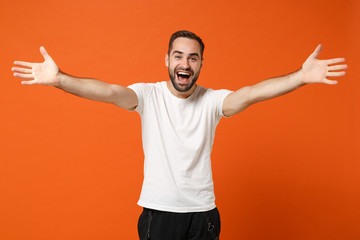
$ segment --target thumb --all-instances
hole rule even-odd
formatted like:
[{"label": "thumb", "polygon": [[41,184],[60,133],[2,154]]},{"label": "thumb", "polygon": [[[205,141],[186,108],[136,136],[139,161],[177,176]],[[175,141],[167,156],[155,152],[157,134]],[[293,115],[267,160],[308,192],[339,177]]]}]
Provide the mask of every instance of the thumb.
[{"label": "thumb", "polygon": [[310,57],[315,59],[316,58],[317,58],[320,53],[322,49],[322,45],[320,44],[319,44],[314,51],[310,56]]},{"label": "thumb", "polygon": [[40,52],[44,58],[46,60],[50,58],[51,60],[51,58],[44,47],[42,45],[40,48]]}]

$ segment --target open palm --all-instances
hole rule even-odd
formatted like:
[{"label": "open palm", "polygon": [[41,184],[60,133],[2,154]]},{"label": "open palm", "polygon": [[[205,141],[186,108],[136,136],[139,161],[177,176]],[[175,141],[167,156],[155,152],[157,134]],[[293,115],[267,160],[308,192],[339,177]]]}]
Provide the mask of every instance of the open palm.
[{"label": "open palm", "polygon": [[302,71],[304,75],[304,83],[320,83],[333,84],[337,84],[337,81],[327,79],[327,77],[337,77],[345,75],[345,71],[335,72],[334,71],[347,69],[347,64],[340,65],[338,64],[346,60],[343,58],[336,58],[332,59],[322,60],[317,59],[317,58],[323,48],[320,43],[315,50],[308,58],[304,63],[302,67]]},{"label": "open palm", "polygon": [[44,47],[40,47],[40,52],[44,58],[45,61],[41,63],[35,63],[20,61],[15,61],[14,64],[21,67],[13,67],[11,71],[15,71],[13,76],[28,80],[20,82],[24,85],[33,85],[38,84],[54,86],[58,85],[58,81],[56,77],[59,71],[58,67],[51,57],[49,56]]}]

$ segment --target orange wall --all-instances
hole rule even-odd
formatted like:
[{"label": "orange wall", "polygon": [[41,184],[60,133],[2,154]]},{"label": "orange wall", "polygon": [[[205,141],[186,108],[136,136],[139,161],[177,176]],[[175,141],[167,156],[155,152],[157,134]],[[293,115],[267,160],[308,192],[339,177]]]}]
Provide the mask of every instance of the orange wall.
[{"label": "orange wall", "polygon": [[109,105],[78,98],[54,88],[42,86],[22,86],[19,79],[12,77],[13,60],[42,61],[38,48],[43,44],[62,70],[77,76],[92,77],[108,82],[126,85],[137,82],[153,82],[167,80],[168,76],[164,61],[169,36],[176,30],[187,29],[198,33],[206,43],[204,67],[199,80],[200,84],[214,89],[223,88],[234,90],[270,77],[284,74],[297,70],[319,42],[324,45],[320,58],[346,57],[349,70],[337,86],[319,85],[306,86],[288,95],[252,106],[242,113],[229,119],[223,119],[218,128],[213,154],[213,165],[216,199],[222,218],[222,239],[270,240],[360,239],[360,155],[359,66],[359,30],[360,0],[235,1],[167,1],[163,0],[103,1],[20,1],[2,1],[0,6],[1,48],[0,76],[2,89],[0,96],[1,111],[0,128],[0,240],[22,240],[137,239],[137,219],[142,209],[136,205],[142,182],[143,155],[141,145],[140,121],[138,115]]}]

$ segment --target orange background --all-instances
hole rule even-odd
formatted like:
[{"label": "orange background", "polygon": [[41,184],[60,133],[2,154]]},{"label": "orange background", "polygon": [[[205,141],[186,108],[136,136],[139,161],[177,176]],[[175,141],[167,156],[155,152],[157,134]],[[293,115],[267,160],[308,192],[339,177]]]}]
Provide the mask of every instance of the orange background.
[{"label": "orange background", "polygon": [[82,99],[51,87],[39,86],[22,86],[19,79],[13,78],[11,70],[14,60],[43,61],[38,48],[43,44],[63,71],[77,76],[97,78],[107,82],[127,85],[137,82],[153,82],[167,80],[168,74],[164,62],[169,37],[175,30],[188,29],[202,37],[205,43],[204,65],[198,84],[215,89],[224,88],[233,90],[256,83],[269,77],[281,75],[297,70],[319,42],[324,45],[320,58],[346,57],[349,68],[345,77],[340,78],[338,86],[320,85],[306,86],[285,96],[258,104],[235,116],[221,121],[218,127],[212,156],[216,198],[222,219],[222,239],[275,240],[303,239],[310,240],[335,239],[360,240],[360,158],[359,63],[359,30],[360,0],[235,1],[189,1],[141,0],[125,1],[106,0],[98,1],[2,1],[0,8],[1,43],[0,74],[1,83],[0,160],[0,240],[14,240],[137,239],[137,220],[142,208],[136,205],[141,190],[143,159],[139,116],[111,105]]}]

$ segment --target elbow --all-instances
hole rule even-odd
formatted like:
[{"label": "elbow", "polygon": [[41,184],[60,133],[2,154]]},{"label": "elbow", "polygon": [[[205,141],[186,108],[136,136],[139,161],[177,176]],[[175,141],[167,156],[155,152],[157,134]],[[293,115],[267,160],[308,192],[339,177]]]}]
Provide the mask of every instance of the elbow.
[{"label": "elbow", "polygon": [[123,108],[129,110],[134,110],[137,105],[137,99],[136,95],[133,90],[129,89],[129,88],[114,84],[110,86],[110,92],[109,103],[111,103],[121,108]]},{"label": "elbow", "polygon": [[250,87],[246,87],[246,101],[249,106],[251,105],[265,100],[264,97],[260,96],[257,91],[253,86],[248,86]]},{"label": "elbow", "polygon": [[234,92],[227,97],[224,102],[223,113],[226,117],[229,117],[241,112],[251,105],[256,102],[255,99],[251,98],[251,87],[246,86],[242,88],[235,92]]}]

